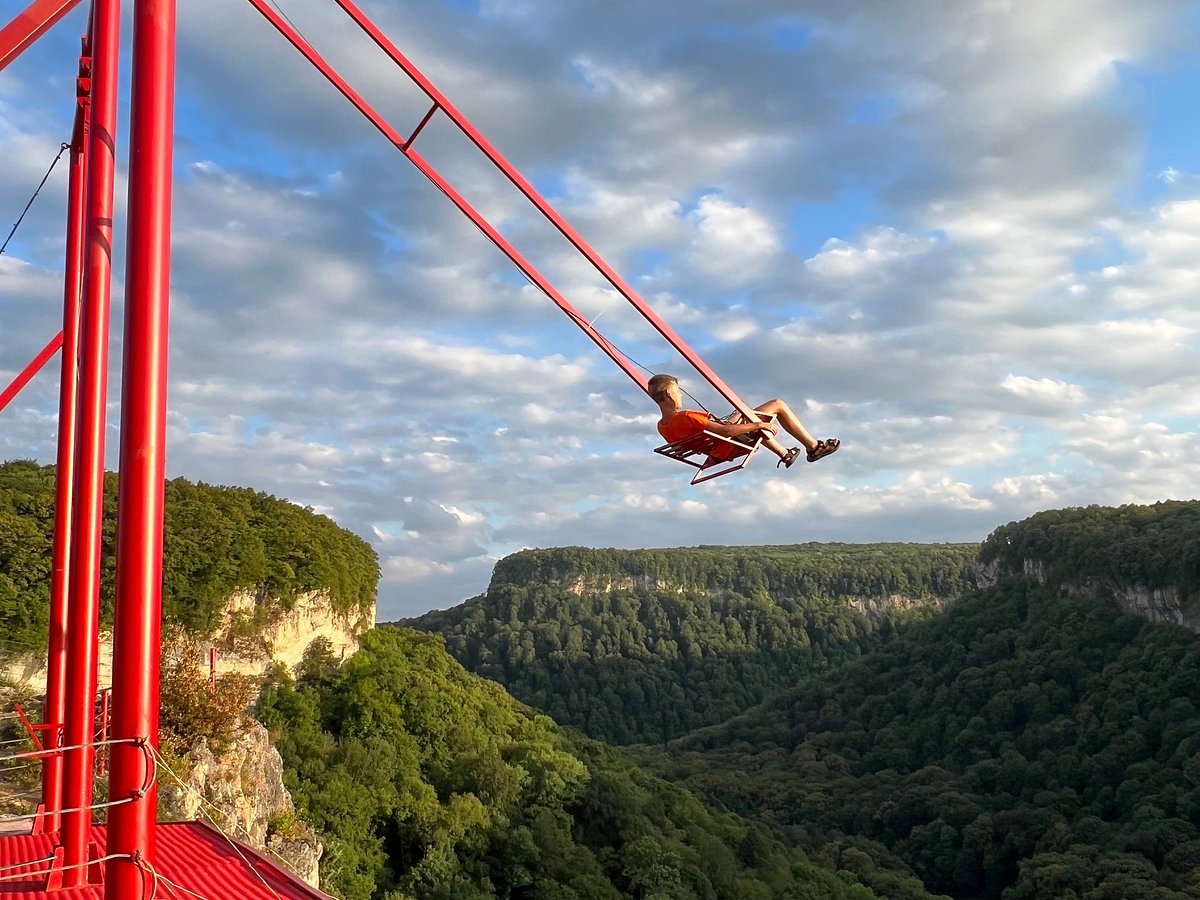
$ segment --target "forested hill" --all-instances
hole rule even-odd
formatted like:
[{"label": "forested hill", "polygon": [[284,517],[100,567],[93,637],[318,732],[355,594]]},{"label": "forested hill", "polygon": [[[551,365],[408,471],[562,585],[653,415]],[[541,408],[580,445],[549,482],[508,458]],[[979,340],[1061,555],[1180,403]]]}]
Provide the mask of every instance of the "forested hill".
[{"label": "forested hill", "polygon": [[1021,574],[1035,578],[1037,582],[1091,596],[1112,597],[1125,609],[1153,620],[1182,624],[1200,634],[1200,501],[1165,501],[1151,505],[1129,505],[1113,508],[1096,506],[1048,511],[998,529],[984,542],[980,555],[983,576],[986,582],[1005,575]]},{"label": "forested hill", "polygon": [[[768,828],[707,809],[685,790],[644,773],[614,749],[564,731],[547,718],[519,704],[495,684],[470,674],[444,652],[439,638],[397,627],[368,632],[359,651],[340,669],[331,657],[309,656],[296,682],[286,679],[267,688],[257,708],[283,755],[289,787],[301,811],[325,842],[322,887],[345,900],[380,898],[443,898],[449,900],[877,900],[882,895],[783,844]],[[907,874],[875,871],[870,880],[902,889],[911,900],[934,900]]]},{"label": "forested hill", "polygon": [[[1200,639],[1183,628],[1125,614],[1113,599],[1072,589],[1084,576],[1174,587],[1196,584],[1195,503],[1052,512],[998,529],[985,547],[988,561],[1009,553],[1010,573],[985,590],[971,592],[937,617],[914,623],[865,656],[779,694],[746,715],[679,740],[666,751],[642,748],[641,760],[728,808],[784,828],[800,845],[851,868],[865,860],[899,857],[919,875],[928,889],[961,899],[1041,900],[1045,898],[1172,900],[1200,897]],[[1026,577],[1026,559],[1047,560],[1061,578]],[[1143,560],[1125,553],[1136,547]]]},{"label": "forested hill", "polygon": [[450,610],[429,613],[404,625],[444,635],[447,649],[472,671],[503,683],[516,697],[599,739],[616,743],[661,742],[740,713],[782,686],[861,652],[878,633],[890,631],[894,615],[922,615],[938,609],[972,584],[977,545],[876,545],[808,544],[772,547],[716,547],[636,551],[569,549],[524,551],[499,561],[487,593]]},{"label": "forested hill", "polygon": [[[286,606],[300,592],[328,589],[334,610],[345,615],[364,612],[375,603],[379,571],[377,555],[367,542],[311,510],[247,488],[213,486],[180,478],[166,481],[163,578],[164,616],[198,630],[211,627],[228,596],[237,589],[261,590]],[[0,463],[0,631],[11,646],[44,646],[47,625],[55,502],[55,468],[26,461]],[[115,528],[118,478],[110,473],[105,476],[105,521],[102,543],[101,599],[103,620],[110,620],[113,591]]]}]

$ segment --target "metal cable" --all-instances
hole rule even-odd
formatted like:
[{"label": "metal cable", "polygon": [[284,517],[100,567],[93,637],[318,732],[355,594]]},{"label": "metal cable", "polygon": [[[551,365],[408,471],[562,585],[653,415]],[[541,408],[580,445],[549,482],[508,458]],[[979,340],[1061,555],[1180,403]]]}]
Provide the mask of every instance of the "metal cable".
[{"label": "metal cable", "polygon": [[[49,875],[54,872],[85,868],[114,859],[133,859],[132,854],[112,854],[90,860],[84,863],[60,866],[42,871],[23,872],[16,875],[0,876],[0,882],[24,880],[44,875]],[[49,857],[19,864],[8,868],[16,868],[22,866],[36,865],[40,863],[53,862],[53,857]]]},{"label": "metal cable", "polygon": [[70,147],[70,143],[62,143],[58,154],[55,158],[25,207],[20,216],[14,224],[8,236],[0,247],[0,255],[2,255],[26,215],[64,152]]},{"label": "metal cable", "polygon": [[[274,889],[241,851],[236,842],[229,837],[211,814],[205,813],[208,819],[216,829],[226,840],[234,851],[277,900],[282,900]],[[197,793],[176,774],[153,746],[148,745],[151,755],[160,766],[186,790]],[[220,812],[219,808],[209,802],[203,796],[199,794],[202,806],[208,806]],[[274,854],[277,858],[282,859],[278,854]]]}]

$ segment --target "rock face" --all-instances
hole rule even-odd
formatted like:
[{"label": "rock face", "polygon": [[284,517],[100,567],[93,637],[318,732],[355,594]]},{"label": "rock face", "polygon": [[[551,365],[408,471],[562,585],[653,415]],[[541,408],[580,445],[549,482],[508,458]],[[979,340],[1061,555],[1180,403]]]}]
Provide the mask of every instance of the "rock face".
[{"label": "rock face", "polygon": [[847,598],[848,605],[864,617],[878,624],[887,619],[920,610],[941,610],[950,602],[949,598],[929,597],[914,597],[902,594],[891,594],[884,596],[852,596]]},{"label": "rock face", "polygon": [[[231,595],[223,612],[221,629],[203,643],[204,657],[196,663],[207,668],[209,664],[209,650],[215,650],[216,673],[262,674],[278,661],[294,669],[312,642],[319,638],[328,639],[335,658],[346,659],[358,649],[358,637],[374,625],[374,607],[364,616],[354,620],[338,615],[334,610],[327,591],[312,592],[298,596],[291,610],[282,610],[271,618],[270,624],[256,631],[252,637],[234,638],[238,624],[250,619],[269,599],[247,591]],[[0,679],[19,686],[30,693],[40,694],[46,691],[45,654],[33,652],[19,656],[0,658]],[[112,636],[109,632],[100,635],[98,682],[99,689],[111,688]]]},{"label": "rock face", "polygon": [[266,728],[250,720],[239,732],[232,746],[217,754],[203,741],[188,754],[189,772],[161,773],[159,781],[159,803],[161,818],[179,820],[208,819],[227,835],[266,853],[274,862],[283,864],[312,886],[317,887],[322,846],[298,825],[293,802],[283,783],[283,764],[278,751],[271,745]]},{"label": "rock face", "polygon": [[[182,784],[164,771],[159,777],[160,815],[165,819],[208,819],[226,833],[285,865],[316,888],[322,847],[300,824],[283,781],[282,759],[270,743],[266,729],[249,719],[231,746],[218,754],[204,742],[188,751],[187,772],[178,772]],[[327,590],[298,596],[289,611],[267,596],[244,591],[230,597],[223,612],[221,627],[200,644],[203,652],[195,662],[207,672],[212,660],[217,675],[232,673],[259,677],[279,662],[293,670],[314,640],[327,639],[335,658],[346,659],[358,649],[360,636],[374,625],[374,606],[366,615],[353,620],[335,613]],[[0,678],[20,686],[23,693],[40,694],[46,691],[45,654],[32,654],[0,660]],[[99,689],[111,687],[112,635],[100,635]]]},{"label": "rock face", "polygon": [[363,618],[353,619],[339,615],[334,609],[327,590],[300,594],[291,610],[281,610],[270,617],[269,623],[248,635],[237,636],[244,629],[244,623],[252,621],[267,600],[260,595],[246,591],[231,595],[223,612],[221,628],[203,646],[207,658],[209,651],[215,651],[216,674],[231,673],[261,675],[274,664],[281,663],[294,670],[313,641],[323,638],[328,641],[335,658],[344,660],[358,650],[358,637],[374,625],[374,606]]},{"label": "rock face", "polygon": [[[16,656],[0,656],[0,679],[18,688],[22,693],[39,695],[45,693],[47,676],[45,651],[34,651]],[[98,660],[98,689],[103,690],[111,687],[112,659],[112,633],[102,632],[99,637]]]},{"label": "rock face", "polygon": [[[1177,588],[1173,586],[1153,588],[1139,584],[1123,584],[1110,577],[1103,576],[1058,580],[1051,565],[1043,560],[1025,558],[1022,563],[1020,575],[1042,587],[1057,582],[1059,592],[1096,599],[1113,599],[1123,611],[1154,622],[1181,625],[1200,635],[1200,595],[1182,599]],[[1010,573],[995,561],[988,565],[978,567],[976,577],[981,587],[989,587],[997,583],[1000,578]]]}]

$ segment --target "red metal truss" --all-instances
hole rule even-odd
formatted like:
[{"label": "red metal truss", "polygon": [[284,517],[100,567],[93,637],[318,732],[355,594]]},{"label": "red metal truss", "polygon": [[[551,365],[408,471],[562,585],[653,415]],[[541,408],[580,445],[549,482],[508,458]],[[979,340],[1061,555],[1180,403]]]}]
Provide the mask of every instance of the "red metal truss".
[{"label": "red metal truss", "polygon": [[63,345],[64,334],[61,330],[18,374],[6,388],[0,392],[0,410],[4,409],[8,404],[32,379]]},{"label": "red metal truss", "polygon": [[79,4],[80,0],[34,0],[26,10],[19,14],[0,31],[0,70],[2,70],[72,9]]},{"label": "red metal truss", "polygon": [[752,420],[756,414],[548,202],[484,136],[382,32],[351,0],[334,0],[428,97],[433,105],[407,139],[396,130],[342,78],[298,32],[264,0],[248,1],[437,187],[531,280],[591,338],[644,391],[647,379],[625,356],[587,322],[585,318],[412,146],[430,120],[439,112],[446,116],[635,309],[667,340],[708,383],[741,414]]}]

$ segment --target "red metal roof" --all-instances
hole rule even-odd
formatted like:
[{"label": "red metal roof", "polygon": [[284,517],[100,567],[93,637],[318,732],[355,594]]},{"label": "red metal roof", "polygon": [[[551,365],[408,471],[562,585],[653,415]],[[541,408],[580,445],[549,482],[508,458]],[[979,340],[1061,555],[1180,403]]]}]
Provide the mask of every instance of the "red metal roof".
[{"label": "red metal roof", "polygon": [[[156,835],[157,859],[154,869],[162,875],[157,887],[157,900],[191,900],[197,896],[206,900],[330,900],[329,896],[305,884],[297,877],[245,845],[227,838],[206,822],[158,823]],[[0,879],[9,879],[24,872],[43,872],[48,866],[44,861],[52,855],[56,840],[55,835],[9,835],[0,837]],[[103,885],[49,892],[44,889],[45,876],[34,876],[23,880],[0,880],[0,896],[7,900],[104,900]],[[106,826],[99,825],[92,828],[92,838],[103,851],[106,839]],[[146,900],[151,896],[155,885],[148,883]],[[172,890],[170,883],[178,885],[188,892]]]}]

